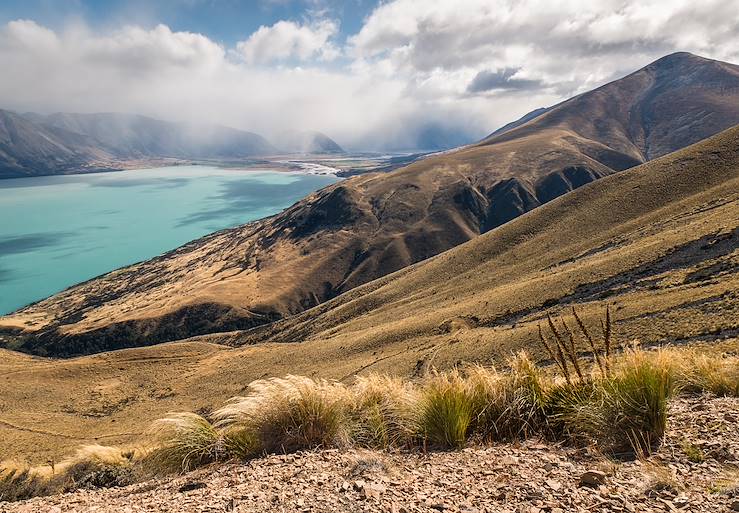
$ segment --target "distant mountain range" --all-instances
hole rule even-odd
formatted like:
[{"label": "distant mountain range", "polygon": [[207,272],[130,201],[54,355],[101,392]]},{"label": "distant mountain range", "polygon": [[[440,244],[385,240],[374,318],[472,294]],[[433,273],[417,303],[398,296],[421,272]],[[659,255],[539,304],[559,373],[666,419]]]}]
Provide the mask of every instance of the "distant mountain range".
[{"label": "distant mountain range", "polygon": [[[217,125],[174,123],[137,115],[113,113],[83,114],[58,113],[49,115],[29,113],[23,115],[0,109],[0,178],[76,173],[116,168],[122,161],[163,158],[186,159],[226,159],[235,160],[281,153],[306,152],[342,152],[341,148],[326,135],[315,132],[300,133],[292,140],[288,141],[289,147],[275,146],[258,134]],[[300,149],[295,148],[294,140],[301,143]]]},{"label": "distant mountain range", "polygon": [[[534,114],[470,146],[423,159],[389,174],[357,176],[318,191],[276,216],[200,239],[158,258],[123,269],[72,288],[0,320],[0,325],[25,327],[19,342],[24,350],[41,354],[72,355],[179,339],[194,335],[255,327],[302,312],[354,288],[462,244],[580,186],[688,146],[739,123],[739,66],[681,53],[669,55],[628,76]],[[533,230],[507,242],[513,246],[535,236]],[[364,302],[363,313],[389,301],[386,297],[380,303]],[[584,204],[580,215],[605,215],[607,208],[590,213]],[[689,155],[673,165],[687,165]],[[627,193],[617,201],[630,201]],[[553,250],[542,245],[541,253]],[[380,287],[388,277],[374,283]],[[538,229],[546,229],[546,219]]]}]

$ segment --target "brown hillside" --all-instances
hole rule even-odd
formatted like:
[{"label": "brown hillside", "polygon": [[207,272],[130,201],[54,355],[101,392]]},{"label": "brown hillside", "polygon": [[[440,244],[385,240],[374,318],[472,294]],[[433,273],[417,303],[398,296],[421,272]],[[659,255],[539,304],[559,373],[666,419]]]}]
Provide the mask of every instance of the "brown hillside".
[{"label": "brown hillside", "polygon": [[[497,361],[522,346],[537,352],[536,326],[548,312],[567,314],[575,304],[591,329],[598,333],[598,320],[607,302],[613,308],[616,338],[621,342],[711,344],[717,350],[739,351],[739,126],[689,148],[581,188],[453,250],[356,289],[300,315],[260,329],[64,360],[43,359],[0,349],[0,453],[7,457],[26,453],[39,462],[84,442],[119,443],[131,441],[148,421],[174,410],[206,410],[243,391],[251,380],[272,375],[303,374],[350,380],[355,374],[375,371],[411,375],[431,366],[446,367],[460,361]],[[241,346],[230,348],[208,342],[228,343]]]},{"label": "brown hillside", "polygon": [[[76,287],[0,320],[0,325],[23,329],[14,346],[36,354],[71,355],[180,339],[192,335],[248,328],[301,312],[353,288],[461,244],[579,186],[692,143],[739,122],[739,67],[682,53],[670,55],[625,78],[569,100],[526,123],[475,145],[424,160],[389,174],[356,177],[322,190],[270,219],[211,235],[156,259],[115,272]],[[573,230],[583,221],[573,220]]]}]

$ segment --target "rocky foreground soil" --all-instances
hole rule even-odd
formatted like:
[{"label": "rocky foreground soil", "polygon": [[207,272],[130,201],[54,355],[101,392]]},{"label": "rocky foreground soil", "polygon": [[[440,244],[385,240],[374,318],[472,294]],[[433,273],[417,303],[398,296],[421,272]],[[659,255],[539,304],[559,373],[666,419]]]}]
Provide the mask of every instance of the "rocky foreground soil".
[{"label": "rocky foreground soil", "polygon": [[644,461],[613,462],[591,452],[534,441],[517,444],[471,447],[458,452],[397,453],[357,450],[329,450],[265,457],[249,462],[201,469],[175,478],[152,480],[123,488],[88,490],[15,503],[0,503],[0,512],[261,512],[467,512],[524,513],[605,512],[724,512],[739,511],[739,399],[696,398],[675,400],[670,407],[670,423],[664,444],[658,452]]}]

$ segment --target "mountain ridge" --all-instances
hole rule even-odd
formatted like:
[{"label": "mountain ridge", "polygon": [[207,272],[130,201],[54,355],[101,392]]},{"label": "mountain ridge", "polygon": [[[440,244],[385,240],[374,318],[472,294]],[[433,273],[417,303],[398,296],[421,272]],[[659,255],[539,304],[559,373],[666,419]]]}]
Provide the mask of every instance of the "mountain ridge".
[{"label": "mountain ridge", "polygon": [[361,175],[321,190],[274,217],[207,237],[153,260],[117,271],[62,293],[0,320],[0,325],[22,327],[28,350],[54,347],[52,354],[72,354],[161,342],[199,334],[250,328],[304,311],[363,284],[462,244],[582,185],[641,163],[645,159],[702,139],[739,122],[739,67],[690,55],[671,55],[616,81],[568,100],[516,127],[471,146],[430,157],[384,175]]}]

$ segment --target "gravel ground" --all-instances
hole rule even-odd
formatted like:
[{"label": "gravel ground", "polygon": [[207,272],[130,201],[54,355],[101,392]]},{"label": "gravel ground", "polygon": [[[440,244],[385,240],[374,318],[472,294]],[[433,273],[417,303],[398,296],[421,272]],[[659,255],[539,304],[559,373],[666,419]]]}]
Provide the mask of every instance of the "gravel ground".
[{"label": "gravel ground", "polygon": [[432,512],[558,513],[571,512],[661,512],[665,511],[716,512],[739,511],[739,399],[696,398],[675,400],[671,405],[669,432],[661,449],[646,461],[616,463],[586,451],[534,441],[470,448],[457,452],[397,453],[356,450],[328,450],[260,458],[245,464],[205,468],[176,478],[153,480],[123,488],[88,490],[15,503],[0,504],[0,512],[236,512],[384,512],[395,513]]}]

